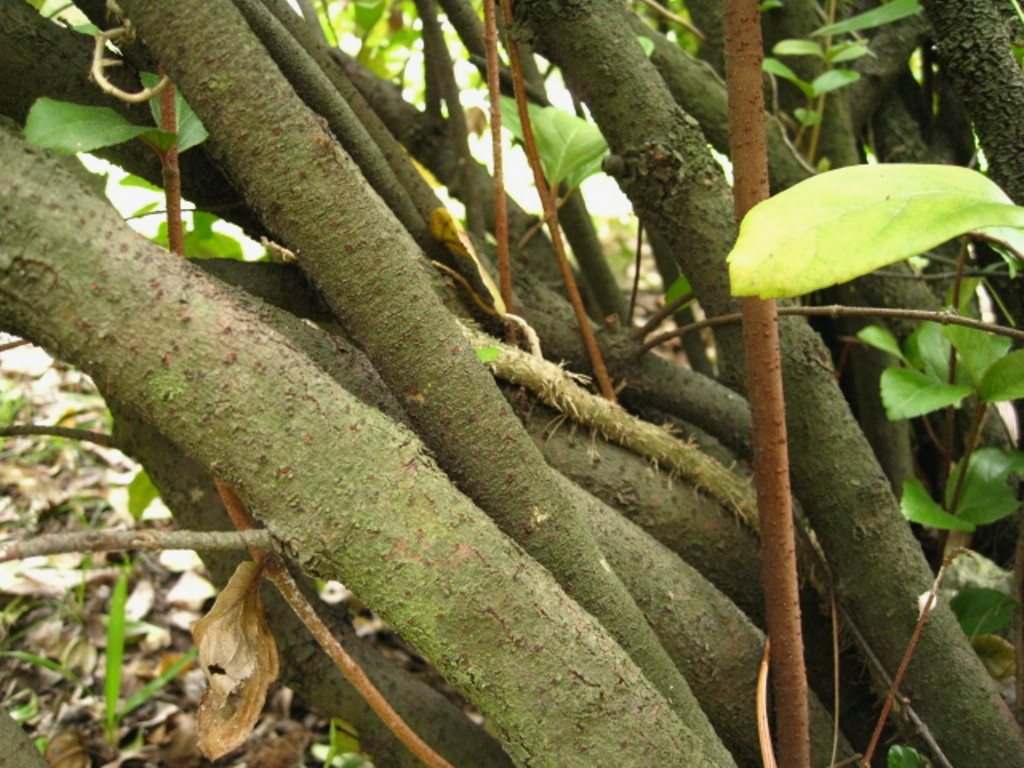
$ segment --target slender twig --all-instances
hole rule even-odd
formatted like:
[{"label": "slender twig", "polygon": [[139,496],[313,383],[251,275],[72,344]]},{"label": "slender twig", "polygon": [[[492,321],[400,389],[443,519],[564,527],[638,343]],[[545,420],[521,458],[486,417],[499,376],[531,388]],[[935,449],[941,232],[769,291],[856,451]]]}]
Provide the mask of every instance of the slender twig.
[{"label": "slender twig", "polygon": [[707,41],[706,36],[690,21],[676,14],[655,0],[640,0],[645,4],[666,18],[678,24],[694,35],[703,43]]},{"label": "slender twig", "polygon": [[[523,132],[524,143],[545,217],[548,221],[551,238],[568,295],[576,316],[582,338],[600,391],[605,399],[616,402],[615,390],[585,309],[568,260],[558,221],[557,210],[552,192],[543,174],[528,111],[518,47],[514,39],[507,37],[506,46],[512,71],[519,117]],[[510,0],[502,0],[502,8],[506,29],[512,26],[513,20]]]},{"label": "slender twig", "polygon": [[288,572],[281,557],[271,553],[266,559],[266,574],[271,580],[320,645],[368,704],[400,741],[408,747],[423,763],[431,768],[452,768],[449,762],[440,756],[413,731],[395,711],[358,664],[346,651],[319,617]]},{"label": "slender twig", "polygon": [[94,36],[94,46],[92,64],[90,71],[90,76],[97,85],[105,92],[127,103],[142,103],[159,94],[171,82],[164,76],[157,85],[152,88],[145,88],[141,91],[136,93],[129,93],[113,85],[105,76],[105,67],[120,64],[119,60],[105,58],[106,42],[111,41],[121,41],[132,38],[132,34],[129,27],[125,26],[101,32]]},{"label": "slender twig", "polygon": [[777,763],[772,742],[768,711],[768,689],[769,669],[771,654],[771,640],[766,636],[763,654],[759,669],[756,690],[756,711],[758,735],[762,761],[764,768],[777,768]]},{"label": "slender twig", "polygon": [[[179,165],[179,155],[177,138],[171,146],[160,153],[168,229],[168,242],[170,251],[181,256],[185,255],[181,205],[181,175]],[[175,87],[170,84],[160,92],[160,127],[169,132],[178,133],[175,97]],[[162,66],[158,70],[162,78],[167,79]]]},{"label": "slender twig", "polygon": [[[288,571],[283,559],[276,553],[267,548],[250,548],[254,561],[265,565],[264,573],[275,585],[296,614],[343,674],[385,724],[419,759],[432,768],[452,768],[449,763],[434,752],[398,715],[361,668],[348,654],[319,617]],[[256,522],[251,513],[229,485],[215,476],[216,487],[232,522],[239,531],[251,532]]]},{"label": "slender twig", "polygon": [[695,295],[691,290],[671,302],[664,305],[653,313],[644,324],[636,331],[635,335],[638,340],[641,340],[651,333],[668,317],[672,315],[690,301],[694,299]]},{"label": "slender twig", "polygon": [[268,531],[260,529],[241,531],[209,531],[111,530],[46,534],[21,541],[11,541],[0,543],[0,562],[23,559],[39,556],[72,552],[100,552],[125,550],[146,551],[181,549],[205,551],[232,551],[256,548],[269,549],[274,546],[272,538]]},{"label": "slender twig", "polygon": [[625,325],[629,327],[632,325],[638,293],[641,268],[641,261],[643,237],[643,223],[638,221],[636,246],[635,251],[635,261],[634,276],[628,312]]},{"label": "slender twig", "polygon": [[919,616],[896,673],[893,679],[869,745],[860,763],[861,768],[870,768],[871,760],[880,740],[882,731],[894,701],[897,695],[901,683],[923,629],[926,620],[935,601],[938,590],[941,586],[949,566],[955,557],[966,550],[959,549],[946,556],[929,592],[919,612]]},{"label": "slender twig", "polygon": [[112,435],[106,433],[89,430],[46,425],[24,424],[0,427],[0,437],[24,436],[35,435],[58,437],[87,441],[104,447],[119,448]]},{"label": "slender twig", "polygon": [[2,344],[0,344],[0,353],[23,346],[31,344],[30,340],[23,339],[18,340]]},{"label": "slender twig", "polygon": [[[961,316],[948,311],[939,311],[895,309],[880,307],[854,307],[839,305],[829,305],[817,307],[778,307],[778,314],[790,316],[823,316],[835,318],[848,317],[869,317],[891,319],[904,319],[935,322],[941,325],[957,325],[1003,335],[1019,341],[1024,341],[1024,330],[1017,329]],[[639,348],[637,354],[641,355],[667,341],[704,328],[731,324],[742,321],[741,313],[730,313],[690,324],[652,337]]]},{"label": "slender twig", "polygon": [[[490,112],[490,122],[492,141],[493,190],[495,211],[494,218],[494,228],[497,245],[497,264],[501,297],[508,312],[515,312],[512,292],[508,221],[503,172],[502,116],[501,111],[497,28],[495,0],[484,0],[486,67]],[[510,336],[515,332],[509,329]]]},{"label": "slender twig", "polygon": [[[747,391],[753,430],[753,458],[760,525],[766,625],[773,649],[771,666],[776,718],[778,762],[787,768],[810,768],[809,707],[801,619],[795,531],[792,508],[781,355],[776,301],[744,296],[742,303],[742,327],[746,358]],[[769,198],[767,136],[764,118],[761,18],[757,0],[727,0],[725,7],[725,55],[730,131],[730,154],[734,169],[734,207],[737,224],[757,203]]]}]

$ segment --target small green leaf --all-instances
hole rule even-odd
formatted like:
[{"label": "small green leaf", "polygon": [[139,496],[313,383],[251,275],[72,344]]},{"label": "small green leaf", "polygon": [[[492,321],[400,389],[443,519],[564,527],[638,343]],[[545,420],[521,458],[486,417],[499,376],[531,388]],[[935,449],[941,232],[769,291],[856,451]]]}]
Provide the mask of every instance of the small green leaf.
[{"label": "small green leaf", "polygon": [[759,5],[759,10],[763,13],[770,10],[784,7],[782,0],[764,0]]},{"label": "small green leaf", "polygon": [[803,108],[796,108],[794,111],[794,116],[800,123],[803,127],[811,127],[821,122],[822,117],[820,113],[814,110]]},{"label": "small green leaf", "polygon": [[884,370],[880,379],[881,398],[888,418],[893,421],[917,417],[953,405],[958,405],[962,399],[973,391],[971,387],[940,382],[917,370],[896,367]]},{"label": "small green leaf", "polygon": [[355,21],[360,31],[364,34],[372,30],[384,14],[385,4],[382,0],[358,0],[354,3],[355,7]]},{"label": "small green leaf", "polygon": [[125,187],[135,187],[163,194],[163,190],[159,187],[140,177],[129,173],[118,183]]},{"label": "small green leaf", "polygon": [[975,388],[979,387],[986,371],[994,363],[1006,355],[1011,345],[1010,338],[977,329],[956,325],[943,327],[943,334],[952,344],[959,356],[959,364],[965,368]]},{"label": "small green leaf", "polygon": [[[975,525],[987,524],[1014,514],[1021,508],[1022,503],[1017,497],[1017,486],[1024,473],[1024,451],[1005,451],[992,447],[985,447],[972,452],[955,512],[956,516]],[[963,464],[962,458],[951,472],[946,491],[947,503],[951,501]]]},{"label": "small green leaf", "polygon": [[773,45],[772,53],[777,56],[794,56],[809,55],[821,58],[825,58],[825,53],[820,44],[808,39],[785,39]]},{"label": "small green leaf", "polygon": [[985,372],[979,388],[979,397],[984,402],[999,402],[1024,398],[1024,350],[1018,350],[995,361]]},{"label": "small green leaf", "polygon": [[130,482],[127,489],[128,493],[128,511],[136,521],[140,520],[146,509],[152,501],[159,497],[159,492],[153,484],[145,470],[140,469]]},{"label": "small green leaf", "polygon": [[782,78],[794,84],[810,99],[813,95],[813,89],[811,84],[801,78],[787,66],[777,59],[772,57],[765,57],[762,63],[762,69],[766,72]]},{"label": "small green leaf", "polygon": [[639,34],[637,37],[638,42],[643,49],[647,57],[650,58],[655,50],[655,43],[649,38]]},{"label": "small green leaf", "polygon": [[120,695],[120,687],[122,678],[121,671],[126,635],[125,631],[128,573],[126,569],[122,569],[111,595],[110,610],[108,617],[107,638],[104,667],[105,671],[104,687],[105,705],[105,724],[108,736],[113,734],[117,721],[117,707]]},{"label": "small green leaf", "polygon": [[[924,322],[919,324],[908,337],[904,345],[906,356],[910,365],[925,374],[937,383],[947,383],[949,378],[949,366],[952,350],[952,344],[943,332],[943,327],[933,322]],[[961,366],[957,366],[956,384],[968,385],[969,377]]]},{"label": "small green leaf", "polygon": [[946,530],[954,530],[970,532],[976,530],[974,525],[946,512],[929,496],[922,483],[914,477],[904,481],[900,505],[901,513],[909,521]]},{"label": "small green leaf", "polygon": [[890,354],[906,362],[905,358],[897,340],[891,332],[879,326],[871,325],[863,328],[856,334],[857,338],[870,346]]},{"label": "small green leaf", "polygon": [[479,348],[475,350],[479,359],[484,363],[490,362],[500,356],[501,352],[499,348],[491,346]]},{"label": "small green leaf", "polygon": [[665,304],[668,305],[673,303],[682,297],[692,292],[692,288],[688,279],[684,275],[679,275],[665,293]]},{"label": "small green leaf", "polygon": [[1002,190],[982,174],[960,167],[933,165],[887,164],[845,167],[814,176],[755,206],[744,218],[736,244],[728,258],[734,295],[754,295],[766,298],[799,295],[847,281],[929,249],[959,235],[978,228],[997,225],[1024,228],[1024,208],[1015,207]]},{"label": "small green leaf", "polygon": [[850,84],[860,79],[859,73],[851,70],[841,68],[837,68],[825,72],[814,79],[811,84],[814,96],[818,96],[825,93],[831,92]]},{"label": "small green leaf", "polygon": [[107,146],[119,144],[141,136],[153,128],[132,125],[120,114],[109,108],[75,104],[43,97],[36,100],[29,112],[25,125],[25,137],[29,143],[65,154],[88,152]]},{"label": "small green leaf", "polygon": [[[531,104],[528,108],[540,158],[548,181],[552,185],[559,184],[564,191],[577,187],[582,181],[601,170],[601,163],[608,150],[606,141],[596,126],[555,107],[541,107]],[[523,135],[515,102],[507,97],[502,97],[503,121],[510,131],[522,141]]]},{"label": "small green leaf", "polygon": [[857,41],[850,41],[852,42],[843,43],[830,47],[825,53],[828,60],[835,64],[856,60],[866,55],[874,55],[869,46],[864,43]]},{"label": "small green leaf", "polygon": [[963,630],[968,637],[983,634],[991,634],[999,632],[1009,624],[1012,612],[1017,608],[1017,603],[1002,592],[990,588],[974,587],[963,590],[950,600],[950,607],[954,612]]},{"label": "small green leaf", "polygon": [[924,768],[924,764],[919,754],[913,747],[900,745],[892,745],[887,755],[887,764],[888,768]]},{"label": "small green leaf", "polygon": [[922,12],[922,8],[917,0],[891,0],[891,2],[839,22],[824,26],[812,33],[816,36],[835,36],[850,32],[869,29],[891,23]]},{"label": "small green leaf", "polygon": [[185,234],[184,241],[186,256],[190,258],[222,258],[238,260],[244,260],[244,252],[239,242],[233,237],[213,230],[213,225],[221,219],[215,215],[202,211],[195,211],[193,215],[192,228]]},{"label": "small green leaf", "polygon": [[[175,98],[176,130],[179,154],[205,141],[208,137],[208,133],[199,118],[187,103],[179,90],[175,88]],[[161,122],[161,111],[159,97],[155,97],[148,102],[155,122],[159,126]],[[145,87],[155,87],[160,81],[159,76],[153,73],[143,72],[139,76]],[[160,147],[165,150],[170,147]]]}]

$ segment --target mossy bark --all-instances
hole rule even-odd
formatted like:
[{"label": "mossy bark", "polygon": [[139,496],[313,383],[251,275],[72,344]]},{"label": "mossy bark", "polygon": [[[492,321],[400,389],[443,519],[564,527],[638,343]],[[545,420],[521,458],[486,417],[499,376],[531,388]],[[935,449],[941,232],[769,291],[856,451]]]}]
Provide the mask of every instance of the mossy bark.
[{"label": "mossy bark", "polygon": [[493,721],[517,765],[590,766],[606,760],[624,765],[677,764],[733,765],[731,758],[709,728],[684,722],[603,627],[569,598],[552,577],[453,486],[414,434],[353,398],[291,344],[194,269],[128,231],[107,204],[92,197],[64,167],[0,133],[0,160],[14,182],[0,196],[0,325],[29,338],[90,373],[103,393],[122,399],[191,456],[228,481],[306,572],[343,581],[373,606]]}]

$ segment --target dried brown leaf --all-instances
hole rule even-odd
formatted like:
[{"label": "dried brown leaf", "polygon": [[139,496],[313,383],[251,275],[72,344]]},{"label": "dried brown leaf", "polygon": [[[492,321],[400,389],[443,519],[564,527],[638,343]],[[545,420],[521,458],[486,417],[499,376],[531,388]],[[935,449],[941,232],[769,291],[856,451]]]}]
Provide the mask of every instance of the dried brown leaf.
[{"label": "dried brown leaf", "polygon": [[193,636],[197,644],[200,664],[207,678],[208,686],[200,701],[198,712],[199,748],[208,759],[215,760],[241,744],[252,730],[263,707],[267,690],[278,674],[278,659],[276,645],[267,624],[259,592],[262,566],[249,560],[240,564],[208,614],[193,625]]},{"label": "dried brown leaf", "polygon": [[88,753],[82,733],[77,729],[73,728],[61,732],[52,738],[47,745],[44,756],[51,768],[90,768],[92,761]]}]

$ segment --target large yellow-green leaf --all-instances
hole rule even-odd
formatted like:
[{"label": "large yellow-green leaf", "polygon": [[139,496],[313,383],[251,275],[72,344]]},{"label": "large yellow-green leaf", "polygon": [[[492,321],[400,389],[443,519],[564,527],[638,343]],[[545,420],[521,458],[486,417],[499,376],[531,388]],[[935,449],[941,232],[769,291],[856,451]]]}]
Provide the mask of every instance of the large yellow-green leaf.
[{"label": "large yellow-green leaf", "polygon": [[735,247],[728,258],[733,294],[771,298],[800,295],[852,279],[934,247],[967,232],[988,227],[1010,227],[1005,232],[1016,233],[1015,246],[1024,247],[1024,209],[1014,205],[1001,189],[980,173],[953,166],[897,164],[847,167],[815,176],[755,206],[743,220]]}]

